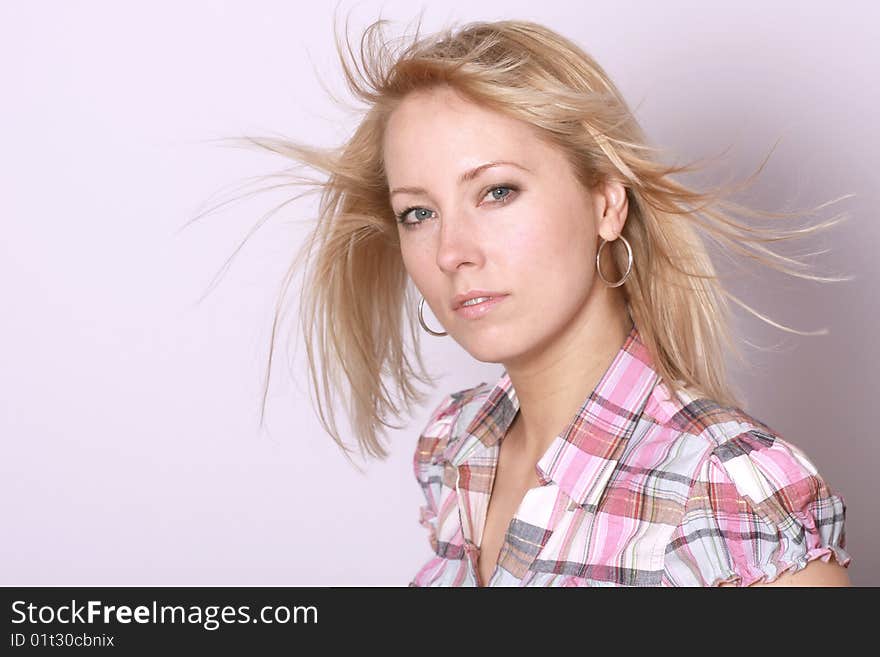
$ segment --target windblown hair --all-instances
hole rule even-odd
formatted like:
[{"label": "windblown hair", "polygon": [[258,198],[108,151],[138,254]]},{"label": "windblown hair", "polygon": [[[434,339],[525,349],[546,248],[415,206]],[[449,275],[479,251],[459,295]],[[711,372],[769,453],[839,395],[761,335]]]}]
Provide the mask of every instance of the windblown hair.
[{"label": "windblown hair", "polygon": [[[381,152],[383,133],[390,115],[409,92],[447,84],[468,99],[534,126],[542,137],[563,150],[583,186],[615,178],[626,186],[629,208],[623,233],[632,246],[634,266],[622,289],[657,370],[671,391],[687,389],[725,405],[742,406],[726,375],[725,346],[742,359],[730,336],[730,300],[777,328],[803,334],[769,320],[723,288],[703,239],[712,239],[723,249],[797,277],[818,281],[850,280],[803,273],[804,262],[771,251],[766,244],[806,235],[841,222],[843,215],[803,229],[759,228],[734,219],[735,214],[776,219],[793,216],[789,213],[755,211],[726,198],[752,181],[768,159],[741,186],[719,186],[709,191],[696,191],[674,180],[673,175],[698,169],[696,165],[662,165],[657,148],[651,147],[621,94],[598,63],[572,41],[537,23],[513,20],[469,23],[420,36],[421,17],[412,40],[395,43],[383,36],[383,18],[368,26],[361,37],[359,60],[346,35],[345,49],[353,61],[349,63],[334,27],[336,46],[349,90],[368,107],[350,138],[339,147],[318,148],[275,137],[246,137],[240,140],[328,174],[325,181],[282,173],[283,183],[266,189],[303,184],[320,193],[318,216],[307,240],[287,271],[276,308],[266,379],[267,387],[282,300],[296,271],[304,264],[299,312],[321,424],[346,454],[351,450],[340,437],[333,411],[335,394],[343,398],[361,452],[385,459],[387,453],[378,436],[383,427],[401,428],[389,420],[425,400],[416,383],[433,384],[420,353],[416,300],[403,263]],[[624,248],[611,248],[612,268],[603,263],[603,275],[614,280],[627,266]],[[408,329],[414,350],[408,355],[405,340]]]}]

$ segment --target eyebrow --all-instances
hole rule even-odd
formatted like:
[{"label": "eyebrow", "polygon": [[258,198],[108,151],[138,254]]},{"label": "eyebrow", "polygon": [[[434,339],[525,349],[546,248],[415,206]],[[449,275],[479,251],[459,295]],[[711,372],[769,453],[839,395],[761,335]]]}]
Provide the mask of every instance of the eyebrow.
[{"label": "eyebrow", "polygon": [[[463,184],[474,179],[484,171],[490,168],[502,165],[510,165],[518,168],[524,171],[531,173],[529,169],[513,161],[498,160],[485,163],[463,173],[458,180],[459,185]],[[427,191],[423,188],[419,187],[400,187],[390,191],[390,196],[402,193],[427,195]]]}]

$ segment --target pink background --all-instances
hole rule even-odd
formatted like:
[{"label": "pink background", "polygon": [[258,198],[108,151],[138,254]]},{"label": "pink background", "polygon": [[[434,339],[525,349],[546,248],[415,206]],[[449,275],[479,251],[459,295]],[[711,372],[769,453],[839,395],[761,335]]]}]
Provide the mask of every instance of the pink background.
[{"label": "pink background", "polygon": [[[206,300],[197,302],[254,222],[288,196],[282,190],[230,205],[179,233],[177,229],[210,203],[233,197],[237,182],[288,166],[280,157],[211,145],[209,139],[245,134],[283,134],[319,145],[335,145],[351,131],[356,118],[328,101],[318,79],[347,99],[332,43],[332,3],[258,2],[7,2],[0,4],[0,56],[2,155],[0,278],[3,312],[0,322],[0,584],[179,585],[405,585],[431,552],[417,513],[422,500],[411,466],[416,437],[428,412],[446,392],[497,378],[501,366],[475,362],[449,338],[424,337],[426,357],[440,384],[406,430],[391,433],[393,456],[357,473],[322,431],[310,406],[302,345],[277,350],[265,431],[257,426],[275,296],[290,257],[317,205],[316,196],[300,200],[269,220],[245,245]],[[575,3],[575,1],[446,2],[425,12],[426,32],[452,20],[519,18],[540,21],[581,43],[618,83],[652,140],[683,161],[732,149],[724,163],[693,180],[714,182],[751,173],[779,136],[783,139],[754,188],[742,199],[767,210],[801,209],[851,192],[857,196],[828,210],[849,212],[851,221],[784,254],[832,249],[814,260],[820,273],[854,274],[854,282],[820,285],[766,272],[732,281],[730,290],[773,319],[802,330],[830,329],[827,336],[805,337],[783,333],[738,310],[740,336],[772,351],[745,350],[754,367],[733,372],[747,395],[747,410],[804,449],[847,502],[851,578],[858,585],[880,585],[880,540],[876,520],[878,445],[878,199],[880,136],[877,118],[880,13],[873,2],[659,2]],[[352,9],[353,35],[382,12],[400,30],[417,15],[408,2],[342,2],[340,17]]]}]

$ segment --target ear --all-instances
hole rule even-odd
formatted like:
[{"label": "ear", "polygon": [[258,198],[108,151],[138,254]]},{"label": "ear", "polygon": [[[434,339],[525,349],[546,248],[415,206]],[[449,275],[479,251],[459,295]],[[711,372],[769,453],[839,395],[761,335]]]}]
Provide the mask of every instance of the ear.
[{"label": "ear", "polygon": [[596,211],[598,231],[601,237],[608,241],[613,241],[619,236],[623,229],[628,214],[628,200],[625,186],[621,182],[614,180],[608,180],[598,185],[595,194]]}]

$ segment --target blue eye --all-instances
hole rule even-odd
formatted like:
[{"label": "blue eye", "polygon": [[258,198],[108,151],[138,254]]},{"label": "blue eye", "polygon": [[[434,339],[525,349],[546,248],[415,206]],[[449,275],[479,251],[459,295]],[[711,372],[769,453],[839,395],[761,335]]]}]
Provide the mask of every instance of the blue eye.
[{"label": "blue eye", "polygon": [[[420,224],[423,221],[409,222],[405,222],[404,219],[410,212],[415,212],[430,213],[431,211],[420,207],[414,206],[406,209],[397,215],[398,221],[401,224],[408,227]],[[426,216],[422,216],[421,219],[425,219],[430,218]]]},{"label": "blue eye", "polygon": [[[497,191],[509,190],[512,188],[501,186],[499,186],[492,188],[489,193],[493,193]],[[503,201],[508,195],[509,197],[509,192],[507,195],[500,197],[495,196],[496,200],[500,200]]]},{"label": "blue eye", "polygon": [[[411,206],[396,215],[398,223],[408,229],[413,229],[418,227],[427,219],[431,218],[432,211],[419,206]],[[487,195],[491,193],[496,202],[492,203],[498,205],[507,203],[511,197],[511,192],[515,192],[519,189],[514,185],[508,185],[496,185],[487,190]],[[423,213],[418,221],[407,222],[405,219],[411,212],[416,212],[415,216],[419,217],[419,212]],[[507,194],[500,196],[494,194],[500,190],[509,190]]]}]

